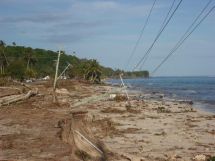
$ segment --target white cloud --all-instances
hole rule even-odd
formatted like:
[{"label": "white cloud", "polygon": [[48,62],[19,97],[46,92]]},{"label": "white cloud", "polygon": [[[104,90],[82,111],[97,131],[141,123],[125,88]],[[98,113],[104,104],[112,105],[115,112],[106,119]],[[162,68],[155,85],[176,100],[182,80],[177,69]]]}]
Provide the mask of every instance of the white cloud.
[{"label": "white cloud", "polygon": [[94,7],[97,9],[104,10],[114,9],[118,8],[118,4],[116,2],[110,1],[96,1],[98,2],[93,2],[92,5]]},{"label": "white cloud", "polygon": [[149,5],[141,5],[129,3],[125,3],[113,1],[90,1],[77,1],[72,4],[72,5],[70,12],[78,16],[84,16],[97,18],[96,17],[102,18],[101,16],[105,16],[103,18],[108,17],[113,19],[118,18],[126,18],[135,16],[135,18],[142,17],[146,16],[151,6],[151,4]]},{"label": "white cloud", "polygon": [[[9,6],[18,7],[21,12],[14,10],[14,14],[6,15],[2,15],[0,19],[0,23],[5,25],[11,24],[16,27],[15,32],[25,31],[32,38],[38,39],[42,36],[44,41],[53,42],[59,41],[64,41],[68,44],[71,39],[71,43],[77,41],[81,41],[89,37],[94,37],[98,36],[103,37],[107,36],[107,40],[109,35],[115,26],[116,31],[122,27],[126,29],[129,20],[138,19],[144,20],[144,18],[148,12],[152,4],[147,5],[142,3],[140,4],[130,2],[125,3],[122,1],[104,0],[64,0],[60,1],[46,0],[48,1],[40,0],[35,1],[33,0],[19,0],[19,2],[12,0],[7,1],[3,0],[4,6],[7,2],[7,7]],[[121,39],[119,38],[123,35],[118,35],[118,38],[112,32],[112,39]],[[29,9],[31,10],[26,9],[30,5],[36,7]],[[157,10],[159,7],[157,4]]]}]

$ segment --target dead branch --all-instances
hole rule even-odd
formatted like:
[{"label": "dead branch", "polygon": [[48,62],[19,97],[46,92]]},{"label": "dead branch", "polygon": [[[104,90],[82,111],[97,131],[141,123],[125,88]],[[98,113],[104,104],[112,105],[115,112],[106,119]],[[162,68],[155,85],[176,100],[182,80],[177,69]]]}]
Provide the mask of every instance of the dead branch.
[{"label": "dead branch", "polygon": [[10,96],[7,96],[0,99],[0,107],[3,106],[8,105],[12,103],[15,103],[16,102],[25,100],[33,96],[38,94],[38,89],[33,89],[35,90],[30,90],[27,94],[23,94]]}]

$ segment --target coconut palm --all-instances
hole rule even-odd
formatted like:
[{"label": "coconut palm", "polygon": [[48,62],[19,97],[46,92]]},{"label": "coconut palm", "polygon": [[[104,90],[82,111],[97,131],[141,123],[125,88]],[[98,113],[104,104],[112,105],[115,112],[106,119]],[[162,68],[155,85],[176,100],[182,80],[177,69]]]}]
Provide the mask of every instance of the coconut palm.
[{"label": "coconut palm", "polygon": [[0,40],[0,46],[5,46],[5,42],[2,40]]},{"label": "coconut palm", "polygon": [[94,83],[99,83],[101,80],[101,68],[99,64],[96,60],[91,60],[88,64],[88,66],[85,73],[85,79],[89,80]]},{"label": "coconut palm", "polygon": [[24,58],[27,62],[27,64],[26,69],[29,70],[32,64],[33,66],[37,61],[35,57],[33,56],[33,52],[32,48],[28,48],[24,50],[24,54],[25,54]]}]

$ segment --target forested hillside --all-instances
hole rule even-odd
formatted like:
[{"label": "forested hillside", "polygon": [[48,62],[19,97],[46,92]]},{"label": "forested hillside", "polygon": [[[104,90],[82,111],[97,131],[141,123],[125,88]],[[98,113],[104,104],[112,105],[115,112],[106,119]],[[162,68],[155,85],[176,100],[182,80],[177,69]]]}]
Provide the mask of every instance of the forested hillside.
[{"label": "forested hillside", "polygon": [[[0,41],[0,76],[9,76],[16,79],[42,78],[48,75],[52,77],[54,75],[55,71],[56,62],[58,54],[58,51],[54,51],[41,49],[34,49],[30,47],[18,46],[14,43],[11,45],[7,45],[2,41]],[[82,59],[74,55],[67,55],[63,50],[60,59],[59,72],[63,71],[65,67],[69,64],[71,64],[70,68],[67,70],[66,75],[72,78],[96,79],[100,80],[100,78],[117,77],[120,73],[124,73],[124,76],[129,78],[140,77],[148,77],[149,75],[147,71],[131,72],[125,72],[122,70],[114,70],[110,68],[105,67],[99,64],[96,60]]]}]

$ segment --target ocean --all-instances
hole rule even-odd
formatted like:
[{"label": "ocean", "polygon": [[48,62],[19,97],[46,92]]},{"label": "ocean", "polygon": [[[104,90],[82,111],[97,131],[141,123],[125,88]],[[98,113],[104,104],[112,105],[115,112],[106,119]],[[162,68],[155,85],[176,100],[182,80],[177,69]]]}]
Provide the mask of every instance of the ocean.
[{"label": "ocean", "polygon": [[[208,112],[212,112],[215,113],[215,77],[153,77],[147,79],[143,78],[135,79],[124,79],[124,82],[130,89],[137,90],[145,94],[152,94],[157,93],[164,94],[165,98],[175,99],[192,100],[194,103],[194,108],[198,108]],[[120,84],[121,81],[117,79],[113,79],[115,80],[109,80],[108,83],[116,84]]]}]

